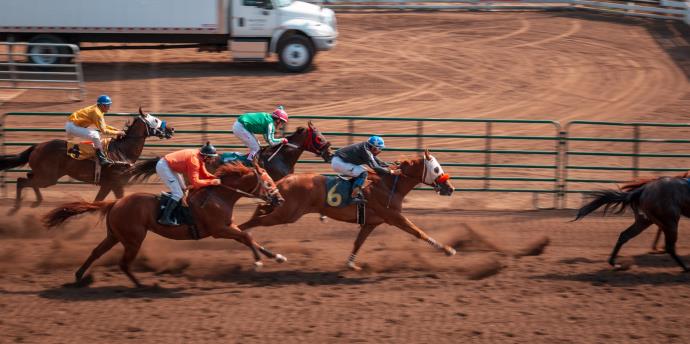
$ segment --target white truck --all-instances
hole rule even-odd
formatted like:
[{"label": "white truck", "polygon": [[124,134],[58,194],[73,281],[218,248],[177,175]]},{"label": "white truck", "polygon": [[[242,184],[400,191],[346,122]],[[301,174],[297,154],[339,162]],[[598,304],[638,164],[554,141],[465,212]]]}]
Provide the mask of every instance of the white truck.
[{"label": "white truck", "polygon": [[[126,45],[92,45],[81,49],[136,49],[198,47],[200,51],[231,51],[234,60],[247,61],[260,61],[277,52],[281,66],[289,72],[301,72],[310,66],[317,51],[331,50],[335,45],[337,36],[335,13],[330,9],[301,1],[285,0],[0,0],[0,41],[23,41],[31,43],[64,43],[79,44],[88,42],[131,43]],[[48,45],[28,45],[29,62],[40,64],[57,64],[63,62],[66,47],[52,47]],[[136,43],[163,43],[158,45],[136,45]],[[57,54],[57,56],[39,54]]]}]

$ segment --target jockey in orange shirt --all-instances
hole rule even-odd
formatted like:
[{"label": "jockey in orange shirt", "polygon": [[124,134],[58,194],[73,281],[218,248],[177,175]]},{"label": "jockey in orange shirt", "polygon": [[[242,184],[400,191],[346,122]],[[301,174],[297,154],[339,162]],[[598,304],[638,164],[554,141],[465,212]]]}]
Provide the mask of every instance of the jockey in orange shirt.
[{"label": "jockey in orange shirt", "polygon": [[[99,131],[104,134],[121,136],[125,135],[124,131],[105,124],[104,116],[110,108],[112,103],[111,99],[106,95],[101,95],[97,100],[97,104],[83,108],[71,114],[65,126],[67,134],[90,140],[93,144],[96,150],[96,155],[99,161],[102,166],[114,163],[104,155]],[[97,130],[87,128],[93,124],[99,129]]]},{"label": "jockey in orange shirt", "polygon": [[206,170],[205,163],[218,156],[215,148],[207,141],[201,149],[185,149],[170,153],[161,158],[156,165],[156,172],[159,177],[169,189],[171,193],[171,197],[166,205],[163,213],[158,223],[163,225],[174,226],[180,225],[172,217],[174,209],[179,205],[180,201],[184,195],[185,185],[181,175],[190,183],[190,188],[198,188],[211,185],[220,185],[220,180]]}]

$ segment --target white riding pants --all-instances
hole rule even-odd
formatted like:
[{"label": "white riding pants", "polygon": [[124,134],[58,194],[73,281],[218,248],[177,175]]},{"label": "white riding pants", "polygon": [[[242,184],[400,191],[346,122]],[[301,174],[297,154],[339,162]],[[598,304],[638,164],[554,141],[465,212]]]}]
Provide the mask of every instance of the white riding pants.
[{"label": "white riding pants", "polygon": [[256,137],[250,132],[238,121],[236,121],[233,126],[233,134],[241,140],[250,150],[248,158],[251,161],[255,155],[260,151],[260,145]]},{"label": "white riding pants", "polygon": [[179,174],[171,170],[166,160],[162,158],[156,163],[156,172],[158,176],[170,190],[172,197],[175,201],[180,201],[184,195],[184,190],[186,187],[182,178]]},{"label": "white riding pants", "polygon": [[80,127],[69,120],[65,125],[66,134],[90,140],[93,143],[95,148],[102,150],[102,147],[100,134],[97,130],[86,128]]},{"label": "white riding pants", "polygon": [[334,171],[340,174],[348,176],[355,177],[359,176],[362,173],[367,171],[363,166],[350,163],[344,161],[339,157],[336,156],[332,158],[331,165]]}]

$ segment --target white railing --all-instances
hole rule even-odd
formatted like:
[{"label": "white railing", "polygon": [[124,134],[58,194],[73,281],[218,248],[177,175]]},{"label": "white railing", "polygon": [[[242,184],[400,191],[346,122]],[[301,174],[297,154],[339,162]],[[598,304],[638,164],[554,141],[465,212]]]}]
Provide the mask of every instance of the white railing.
[{"label": "white railing", "polygon": [[624,15],[647,17],[663,19],[683,20],[690,25],[690,13],[688,1],[644,0],[510,0],[323,0],[321,1],[314,1],[335,9],[376,9],[399,10],[485,10],[489,11],[512,10],[546,10],[569,9],[582,9],[616,13]]},{"label": "white railing", "polygon": [[[13,42],[0,42],[0,47],[4,49],[0,53],[0,63],[0,88],[21,89],[56,90],[68,91],[72,94],[78,94],[74,99],[82,100],[86,93],[81,63],[79,55],[80,51],[78,46],[70,44],[35,43]],[[31,47],[31,51],[26,50]]]}]

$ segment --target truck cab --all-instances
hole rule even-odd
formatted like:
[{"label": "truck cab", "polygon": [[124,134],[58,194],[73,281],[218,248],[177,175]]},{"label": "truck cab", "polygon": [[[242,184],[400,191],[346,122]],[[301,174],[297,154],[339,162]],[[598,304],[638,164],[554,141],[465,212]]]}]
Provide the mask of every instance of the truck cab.
[{"label": "truck cab", "polygon": [[232,0],[232,6],[228,19],[231,36],[229,46],[235,60],[251,60],[262,59],[276,53],[282,68],[292,72],[300,72],[310,66],[317,51],[331,50],[335,46],[337,35],[335,13],[330,9],[301,1],[287,0]]}]

